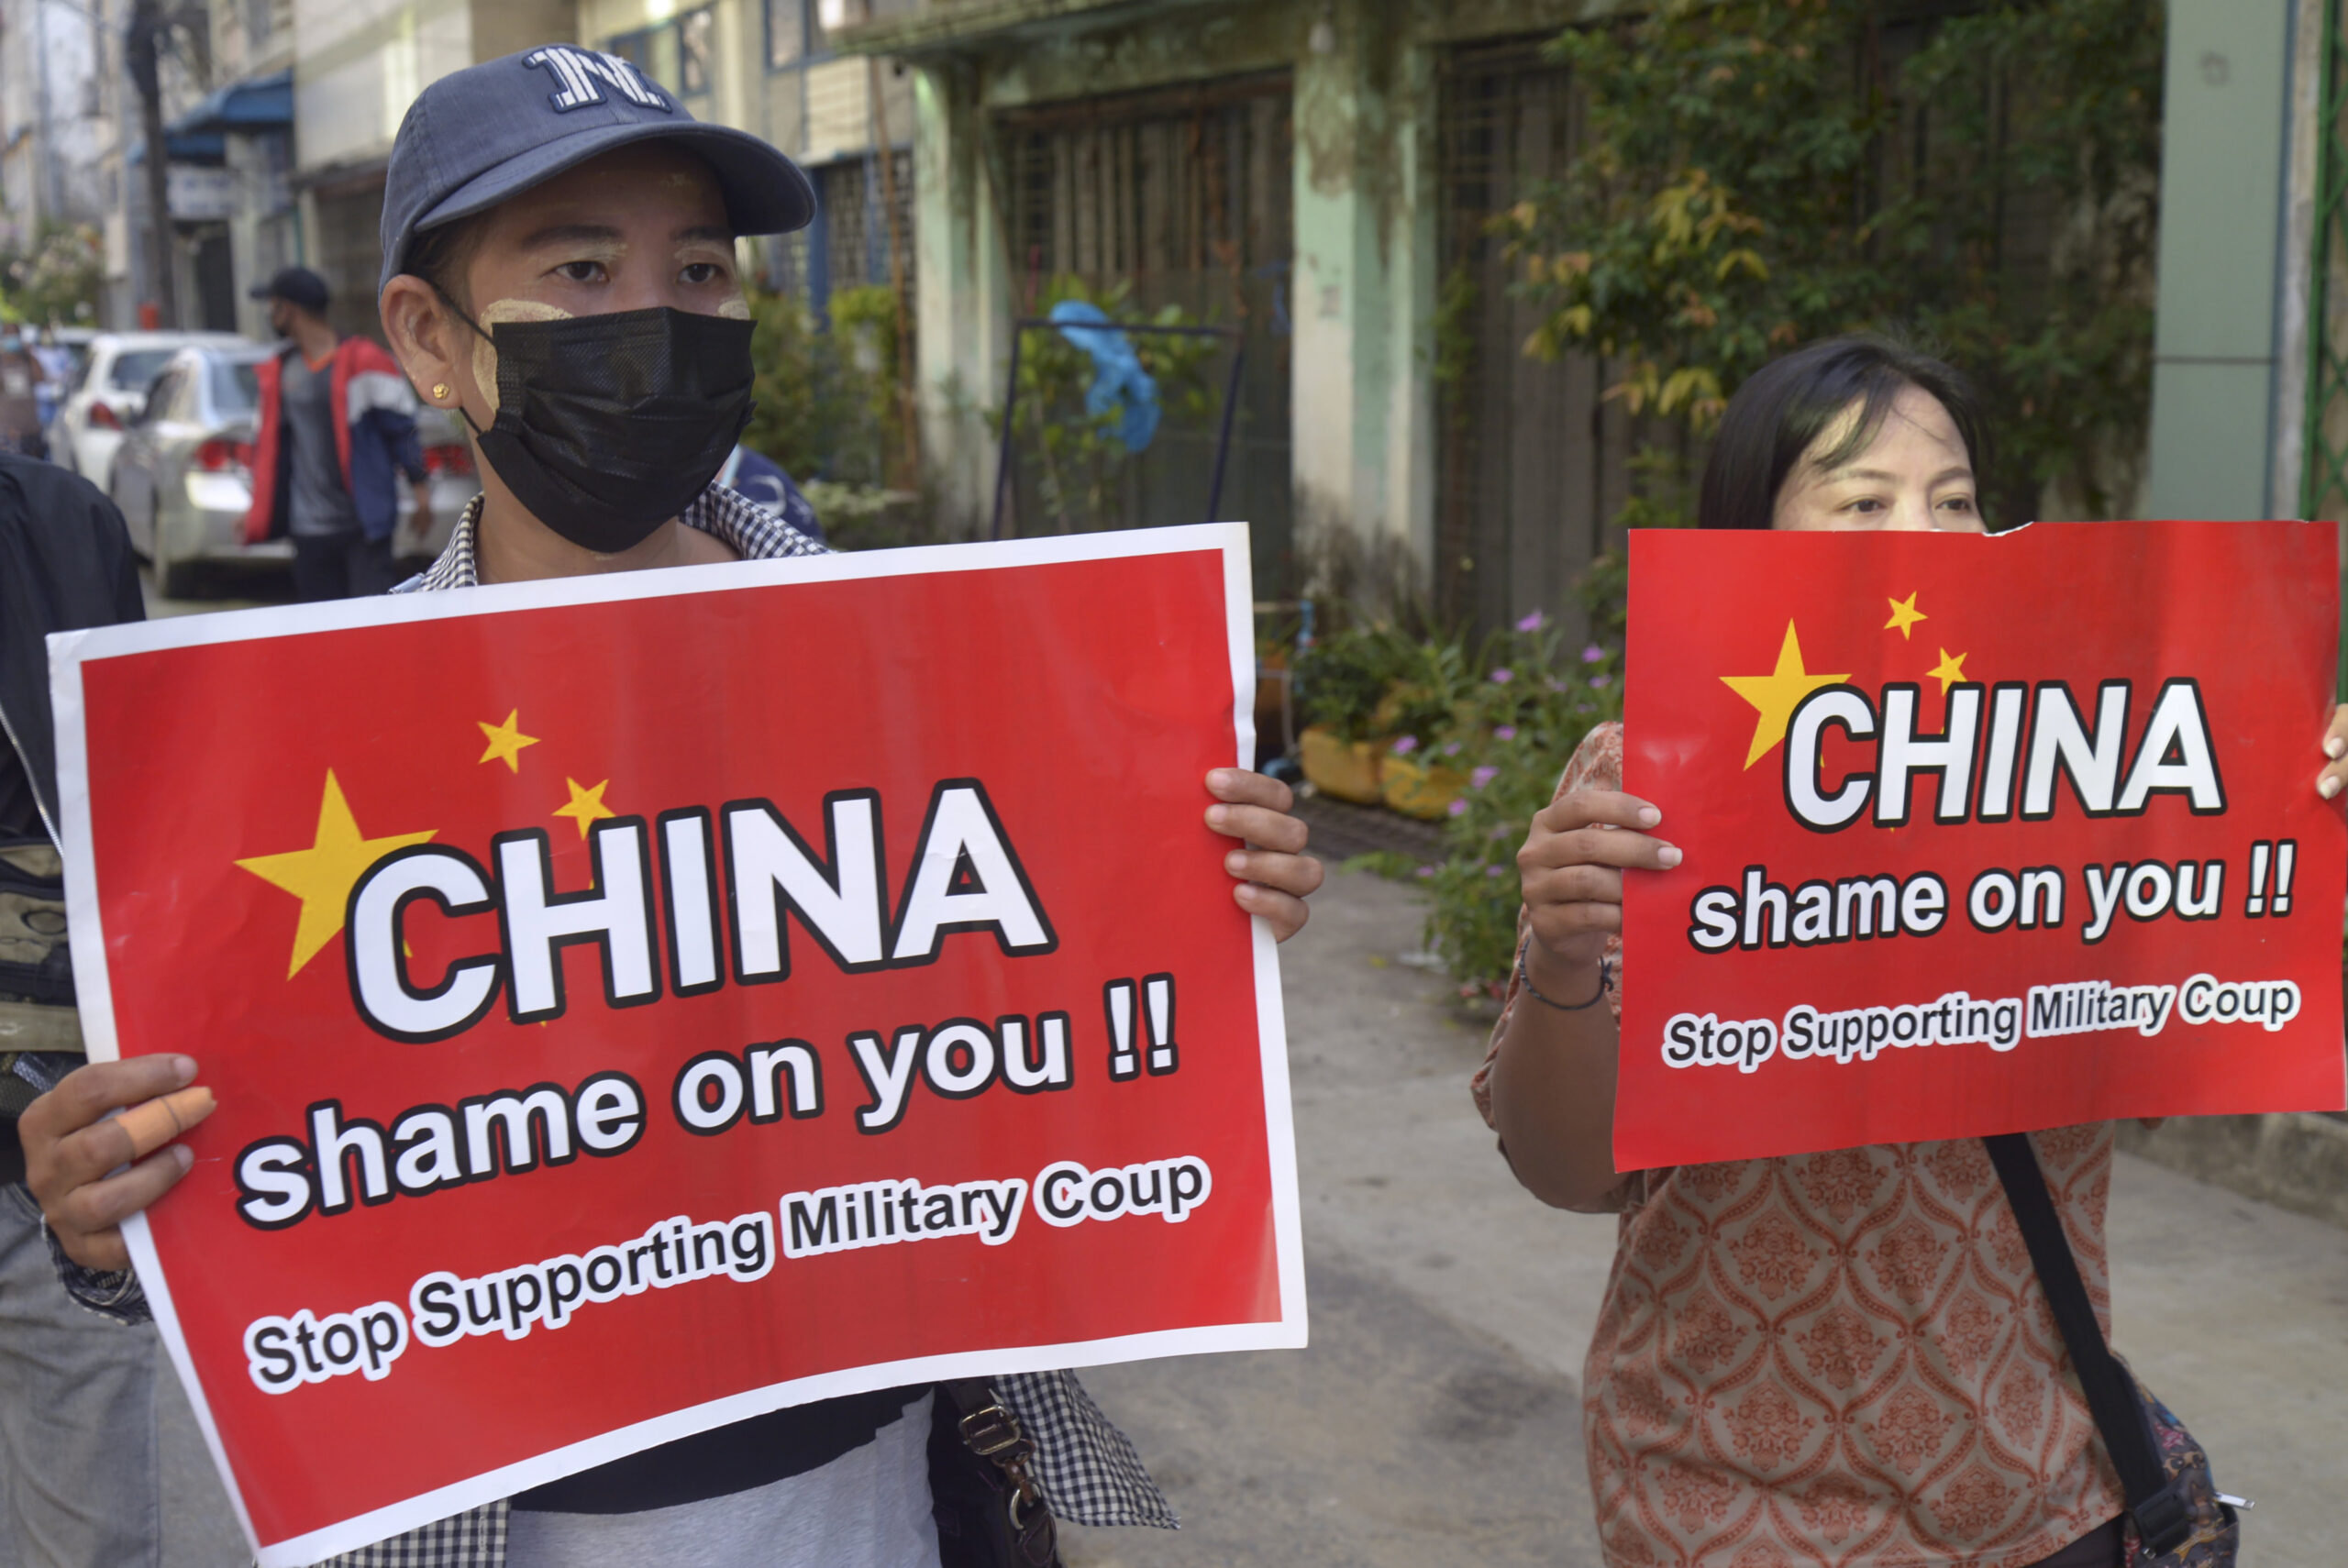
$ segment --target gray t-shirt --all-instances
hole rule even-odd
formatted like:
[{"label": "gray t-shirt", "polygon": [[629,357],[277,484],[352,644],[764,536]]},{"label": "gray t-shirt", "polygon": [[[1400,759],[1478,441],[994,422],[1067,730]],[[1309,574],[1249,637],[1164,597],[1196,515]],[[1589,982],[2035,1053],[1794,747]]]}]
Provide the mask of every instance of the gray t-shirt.
[{"label": "gray t-shirt", "polygon": [[361,524],[343,476],[336,443],[331,363],[313,371],[298,349],[285,355],[282,378],[281,436],[290,453],[289,528],[294,536],[316,537],[358,531]]}]

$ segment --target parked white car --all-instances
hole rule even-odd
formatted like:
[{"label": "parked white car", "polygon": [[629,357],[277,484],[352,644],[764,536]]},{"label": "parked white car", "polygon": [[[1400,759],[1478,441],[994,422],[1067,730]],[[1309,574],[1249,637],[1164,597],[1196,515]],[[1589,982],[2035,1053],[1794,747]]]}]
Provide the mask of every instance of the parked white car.
[{"label": "parked white car", "polygon": [[74,381],[53,419],[49,434],[51,460],[84,477],[102,491],[109,489],[112,465],[126,425],[139,414],[150,383],[180,348],[196,344],[221,348],[251,347],[249,341],[234,334],[205,332],[132,332],[100,334],[90,341]]},{"label": "parked white car", "polygon": [[[292,544],[282,537],[248,545],[241,527],[252,502],[252,447],[258,423],[258,366],[274,351],[238,337],[224,346],[207,343],[173,351],[154,381],[139,412],[125,420],[125,438],[112,458],[108,491],[125,517],[134,551],[152,563],[157,590],[169,599],[189,597],[205,565],[282,568],[293,558]],[[429,528],[416,529],[414,494],[405,478],[397,478],[398,515],[393,538],[394,558],[413,562],[434,558],[445,547],[460,513],[480,488],[460,426],[445,410],[421,409],[417,427],[430,493]]]}]

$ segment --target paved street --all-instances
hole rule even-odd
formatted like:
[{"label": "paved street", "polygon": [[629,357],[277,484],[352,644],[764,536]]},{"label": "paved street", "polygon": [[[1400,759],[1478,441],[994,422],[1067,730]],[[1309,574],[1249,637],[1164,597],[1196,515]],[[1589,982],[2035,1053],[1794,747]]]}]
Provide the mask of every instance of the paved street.
[{"label": "paved street", "polygon": [[[1070,1568],[1350,1568],[1597,1563],[1578,1434],[1578,1375],[1611,1250],[1611,1221],[1548,1211],[1513,1185],[1464,1094],[1482,1032],[1449,1016],[1440,977],[1401,961],[1417,947],[1418,911],[1410,890],[1359,874],[1335,874],[1306,933],[1284,950],[1312,1320],[1308,1351],[1137,1364],[1087,1375],[1100,1401],[1131,1431],[1187,1521],[1180,1533],[1070,1530]],[[2348,1447],[2348,1234],[2121,1155],[2111,1203],[2119,1344],[2212,1450],[2221,1485],[2256,1498],[2242,1558],[2246,1568],[2330,1568],[2340,1560],[2335,1507]],[[200,1443],[174,1391],[166,1407],[174,1565],[241,1560],[202,1497],[214,1490]]]}]

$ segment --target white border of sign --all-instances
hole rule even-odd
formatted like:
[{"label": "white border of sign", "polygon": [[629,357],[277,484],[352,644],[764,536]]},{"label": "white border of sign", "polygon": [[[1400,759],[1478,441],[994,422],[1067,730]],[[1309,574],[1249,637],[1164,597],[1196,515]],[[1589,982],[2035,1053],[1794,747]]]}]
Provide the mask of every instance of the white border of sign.
[{"label": "white border of sign", "polygon": [[[1255,657],[1247,525],[1232,523],[669,569],[195,616],[55,634],[49,638],[69,922],[83,936],[72,945],[83,1028],[90,1060],[113,1061],[119,1055],[93,856],[81,668],[91,662],[145,652],[335,630],[780,585],[984,570],[1212,550],[1221,555],[1233,685],[1234,760],[1244,767],[1254,753]],[[299,1568],[618,1457],[783,1407],[923,1381],[1084,1366],[1186,1354],[1304,1346],[1307,1339],[1304,1276],[1283,1009],[1275,941],[1266,922],[1254,920],[1253,958],[1281,1314],[1277,1321],[1178,1330],[1099,1340],[904,1360],[781,1383],[657,1418],[458,1483],[295,1538],[260,1543],[226,1455],[143,1214],[125,1222],[124,1234],[154,1317],[260,1568]]]}]

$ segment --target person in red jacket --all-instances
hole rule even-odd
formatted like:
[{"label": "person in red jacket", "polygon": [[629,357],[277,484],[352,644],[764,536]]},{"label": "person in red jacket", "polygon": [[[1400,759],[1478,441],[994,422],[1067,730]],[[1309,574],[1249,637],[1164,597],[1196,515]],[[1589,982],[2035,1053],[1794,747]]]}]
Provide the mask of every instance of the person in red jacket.
[{"label": "person in red jacket", "polygon": [[399,511],[395,473],[405,472],[415,490],[418,532],[428,530],[427,483],[416,427],[414,393],[387,351],[366,337],[340,337],[325,318],[330,294],[324,278],[305,268],[288,267],[251,293],[269,301],[271,326],[287,344],[276,356],[258,366],[260,419],[253,460],[253,500],[242,527],[248,543],[290,536],[294,548],[294,580],[297,596],[305,602],[382,593],[398,580],[391,543]]}]

